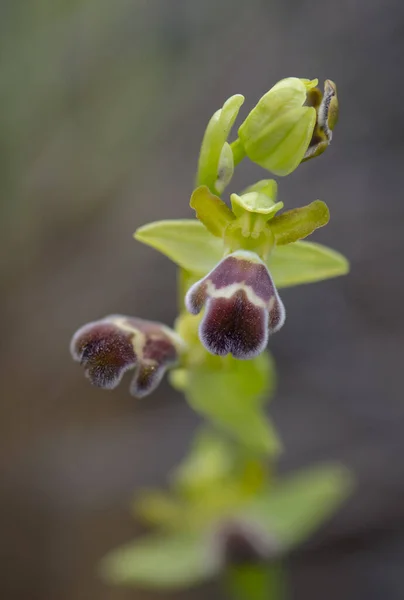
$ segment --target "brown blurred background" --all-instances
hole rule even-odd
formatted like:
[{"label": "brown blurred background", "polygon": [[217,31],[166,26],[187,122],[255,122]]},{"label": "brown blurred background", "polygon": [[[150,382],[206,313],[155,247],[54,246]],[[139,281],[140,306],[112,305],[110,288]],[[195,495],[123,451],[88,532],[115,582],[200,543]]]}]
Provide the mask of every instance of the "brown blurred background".
[{"label": "brown blurred background", "polygon": [[[188,204],[201,136],[209,117],[233,92],[247,95],[242,116],[273,83],[285,76],[332,78],[338,85],[342,113],[332,146],[325,155],[300,167],[292,176],[280,182],[280,197],[289,208],[320,198],[328,202],[333,220],[315,238],[339,249],[353,261],[349,277],[283,291],[288,316],[286,327],[270,342],[280,369],[279,389],[271,409],[287,448],[280,467],[286,470],[325,459],[338,459],[353,469],[359,481],[356,495],[331,523],[290,559],[292,597],[298,600],[404,599],[404,398],[402,393],[404,326],[403,312],[404,208],[403,196],[404,134],[403,106],[404,6],[401,0],[248,0],[0,0],[0,231],[1,236],[0,465],[0,598],[6,600],[133,600],[153,596],[103,585],[94,573],[98,560],[106,551],[132,538],[138,530],[129,510],[135,488],[164,483],[167,472],[184,454],[198,421],[180,396],[163,384],[155,395],[140,402],[129,397],[126,384],[110,394],[90,387],[68,355],[69,336],[82,323],[115,311],[172,323],[175,316],[175,268],[163,257],[131,240],[135,227],[155,219],[190,216]],[[233,185],[236,190],[266,174],[246,162]],[[215,585],[187,594],[174,594],[170,598],[222,598]]]}]

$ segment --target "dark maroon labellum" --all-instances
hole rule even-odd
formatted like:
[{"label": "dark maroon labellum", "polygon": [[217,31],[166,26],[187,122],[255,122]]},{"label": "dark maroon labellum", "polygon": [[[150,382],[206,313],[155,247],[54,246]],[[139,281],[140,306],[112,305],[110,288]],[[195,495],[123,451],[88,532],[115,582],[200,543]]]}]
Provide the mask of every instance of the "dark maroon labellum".
[{"label": "dark maroon labellum", "polygon": [[118,385],[127,370],[134,369],[134,376],[130,388],[131,394],[139,398],[153,391],[161,380],[167,368],[176,365],[182,345],[182,341],[176,333],[162,324],[135,318],[118,315],[112,315],[101,320],[85,325],[76,332],[71,343],[71,352],[74,359],[82,364],[85,370],[86,377],[96,386],[108,389],[113,389]]},{"label": "dark maroon labellum", "polygon": [[285,318],[285,310],[266,265],[253,252],[238,251],[224,259],[204,278],[192,286],[185,297],[186,305],[189,312],[197,315],[205,305],[205,314],[201,322],[199,333],[201,342],[212,354],[223,355],[230,353],[237,359],[249,359],[261,353],[266,347],[269,334],[276,332],[283,325]]}]

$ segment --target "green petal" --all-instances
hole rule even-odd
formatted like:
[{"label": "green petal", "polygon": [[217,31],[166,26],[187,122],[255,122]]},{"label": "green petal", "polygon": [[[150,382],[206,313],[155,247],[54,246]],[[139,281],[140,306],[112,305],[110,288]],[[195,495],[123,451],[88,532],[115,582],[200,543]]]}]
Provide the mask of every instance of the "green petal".
[{"label": "green petal", "polygon": [[279,440],[272,426],[266,417],[260,405],[264,396],[273,386],[273,376],[272,365],[268,360],[268,356],[264,354],[255,359],[247,361],[238,361],[229,356],[226,361],[220,360],[221,368],[213,368],[206,365],[192,370],[189,375],[189,384],[185,392],[188,400],[193,409],[200,413],[231,434],[240,442],[255,452],[271,454],[276,454],[279,450]]},{"label": "green petal", "polygon": [[252,213],[255,213],[266,216],[266,220],[270,219],[277,212],[283,208],[283,202],[274,203],[272,199],[268,197],[265,193],[261,193],[256,191],[252,191],[240,196],[235,193],[231,194],[231,202],[233,211],[236,216],[239,217],[243,215],[245,211]]},{"label": "green petal", "polygon": [[174,535],[166,536],[147,536],[109,553],[103,560],[101,564],[101,572],[105,580],[111,583],[166,590],[171,589],[177,589],[197,584],[213,576],[218,568],[209,555],[205,541],[201,536]]},{"label": "green petal", "polygon": [[306,237],[311,234],[314,230],[327,224],[329,220],[329,211],[327,205],[318,199],[307,206],[291,210],[274,217],[269,224],[271,230],[275,237],[276,245],[282,245],[289,244],[298,240]]},{"label": "green petal", "polygon": [[353,480],[348,470],[340,465],[320,465],[290,476],[280,481],[272,487],[255,502],[247,512],[250,517],[255,519],[263,525],[269,534],[276,535],[282,545],[290,547],[300,543],[310,535],[325,521],[331,517],[352,492],[353,486]]},{"label": "green petal", "polygon": [[190,206],[195,210],[197,218],[204,224],[211,234],[218,237],[222,237],[225,230],[229,223],[233,221],[235,217],[232,212],[224,202],[217,196],[211,193],[207,186],[200,186],[192,194],[190,202]]},{"label": "green petal", "polygon": [[205,132],[201,147],[199,158],[196,185],[206,185],[212,192],[216,192],[216,182],[218,178],[219,164],[223,147],[229,135],[240,108],[244,101],[244,97],[238,94],[233,96],[226,101],[222,108],[215,113],[211,119]]},{"label": "green petal", "polygon": [[209,233],[202,223],[196,220],[182,219],[184,220],[173,220],[157,221],[141,227],[134,234],[135,239],[154,248],[167,256],[178,265],[188,271],[200,274],[206,274],[223,258],[223,242]]},{"label": "green petal", "polygon": [[349,271],[349,264],[346,258],[339,253],[320,244],[302,241],[300,241],[284,246],[276,246],[268,259],[267,264],[270,271],[278,288],[319,281],[345,274]]}]

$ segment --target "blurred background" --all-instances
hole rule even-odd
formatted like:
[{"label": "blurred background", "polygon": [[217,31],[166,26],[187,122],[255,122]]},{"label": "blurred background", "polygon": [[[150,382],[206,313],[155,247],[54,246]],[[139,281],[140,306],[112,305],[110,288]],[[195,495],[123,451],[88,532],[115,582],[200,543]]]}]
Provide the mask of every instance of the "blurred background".
[{"label": "blurred background", "polygon": [[[163,485],[168,472],[185,453],[199,420],[165,382],[153,396],[139,402],[129,396],[126,384],[110,394],[91,387],[68,353],[69,339],[77,326],[110,313],[123,313],[172,323],[176,313],[175,268],[164,257],[132,240],[134,228],[151,220],[191,216],[188,205],[201,138],[210,115],[234,92],[246,95],[242,117],[277,80],[287,76],[330,78],[338,83],[341,113],[333,144],[322,157],[305,164],[280,184],[280,197],[290,209],[318,198],[327,201],[333,216],[329,226],[316,234],[315,239],[338,249],[352,260],[350,276],[282,292],[288,315],[286,327],[270,342],[280,371],[279,388],[270,408],[287,448],[280,463],[283,472],[326,459],[338,459],[352,469],[358,480],[357,492],[343,510],[289,561],[293,596],[297,600],[403,599],[404,595],[404,400],[402,392],[404,328],[403,310],[404,204],[402,200],[404,152],[403,92],[404,6],[400,0],[298,0],[30,0],[0,0],[0,136],[1,334],[0,367],[0,598],[7,600],[136,600],[153,596],[101,584],[94,570],[105,552],[135,537],[138,528],[129,511],[135,489],[142,486]],[[267,175],[246,162],[234,181],[233,191]],[[222,597],[215,585],[170,597],[185,600]]]}]

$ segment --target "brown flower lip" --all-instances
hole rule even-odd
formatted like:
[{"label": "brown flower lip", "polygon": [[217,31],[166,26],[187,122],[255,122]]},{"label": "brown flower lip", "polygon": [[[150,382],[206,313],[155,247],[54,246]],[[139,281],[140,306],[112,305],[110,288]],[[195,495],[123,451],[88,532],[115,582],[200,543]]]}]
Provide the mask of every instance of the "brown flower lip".
[{"label": "brown flower lip", "polygon": [[241,250],[226,257],[205,277],[193,285],[187,293],[185,301],[187,309],[191,314],[198,314],[205,305],[205,313],[200,325],[199,334],[202,343],[211,354],[224,355],[230,353],[237,359],[248,359],[258,355],[266,348],[268,336],[281,328],[285,319],[285,310],[267,267],[255,253]]},{"label": "brown flower lip", "polygon": [[162,324],[137,318],[120,315],[111,315],[102,319],[86,324],[75,333],[70,344],[70,349],[73,359],[78,362],[84,367],[86,376],[93,385],[107,389],[112,389],[117,387],[126,371],[134,368],[134,374],[130,388],[130,393],[136,397],[143,397],[155,390],[167,369],[177,364],[180,353],[183,349],[183,343],[181,339],[174,331]]}]

